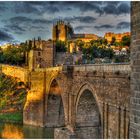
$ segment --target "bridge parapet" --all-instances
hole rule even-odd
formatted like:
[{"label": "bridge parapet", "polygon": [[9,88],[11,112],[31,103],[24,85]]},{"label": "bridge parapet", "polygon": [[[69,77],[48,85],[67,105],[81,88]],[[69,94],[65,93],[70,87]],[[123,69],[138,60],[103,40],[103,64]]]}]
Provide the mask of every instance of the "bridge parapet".
[{"label": "bridge parapet", "polygon": [[37,68],[33,71],[39,72],[52,71],[62,71],[62,66],[58,66],[60,67],[55,67],[43,68]]},{"label": "bridge parapet", "polygon": [[26,83],[30,80],[28,79],[29,77],[29,70],[28,69],[17,66],[15,66],[4,64],[0,64],[0,72],[4,73],[6,75],[11,76],[17,78],[21,81],[25,83]]},{"label": "bridge parapet", "polygon": [[112,72],[112,73],[120,71],[121,72],[123,72],[130,73],[131,69],[130,65],[125,63],[126,64],[122,63],[124,64],[94,64],[90,65],[92,64],[80,65],[64,65],[63,67],[63,71],[72,71],[74,72],[79,71],[83,72],[84,71],[90,72],[91,71],[106,72]]}]

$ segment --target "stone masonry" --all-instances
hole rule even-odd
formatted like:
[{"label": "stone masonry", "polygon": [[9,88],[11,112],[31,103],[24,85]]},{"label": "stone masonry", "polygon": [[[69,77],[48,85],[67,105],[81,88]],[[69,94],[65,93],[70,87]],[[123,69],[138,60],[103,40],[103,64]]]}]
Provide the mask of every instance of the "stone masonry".
[{"label": "stone masonry", "polygon": [[129,133],[130,138],[139,138],[140,140],[140,2],[138,1],[134,1],[136,2],[131,2],[131,31],[132,35],[131,40],[131,66],[132,70],[131,77],[131,92],[132,94],[130,102],[131,107],[130,120],[130,130],[129,128],[130,135]]},{"label": "stone masonry", "polygon": [[112,64],[108,65],[106,64],[104,65],[94,65],[68,66],[48,68],[39,68],[32,71],[30,75],[31,89],[28,93],[27,100],[24,109],[24,124],[26,124],[44,127],[60,127],[55,130],[55,138],[128,138],[129,114],[130,87],[130,66],[126,64],[127,65],[120,65]]},{"label": "stone masonry", "polygon": [[[24,82],[27,82],[30,87],[24,108],[24,114],[23,112],[24,120],[24,124],[45,127],[56,127],[54,135],[55,138],[128,138],[129,116],[130,85],[130,65],[126,64],[121,65],[117,64],[105,64],[103,65],[66,65],[58,67],[46,68],[37,68],[32,71],[27,70],[19,67],[10,66],[6,65],[1,65],[1,72],[11,76],[15,77]],[[132,121],[131,124],[130,131],[132,131],[130,134],[131,138],[133,133],[132,125],[134,128]]]}]

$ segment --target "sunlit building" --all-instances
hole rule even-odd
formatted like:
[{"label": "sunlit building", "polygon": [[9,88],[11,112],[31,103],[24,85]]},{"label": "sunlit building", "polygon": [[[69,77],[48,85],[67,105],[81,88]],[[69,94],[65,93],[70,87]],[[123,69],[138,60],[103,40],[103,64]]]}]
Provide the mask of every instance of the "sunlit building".
[{"label": "sunlit building", "polygon": [[130,32],[120,33],[107,32],[106,34],[105,32],[104,38],[107,39],[108,43],[111,43],[113,37],[114,37],[116,42],[120,42],[124,36],[130,36]]}]

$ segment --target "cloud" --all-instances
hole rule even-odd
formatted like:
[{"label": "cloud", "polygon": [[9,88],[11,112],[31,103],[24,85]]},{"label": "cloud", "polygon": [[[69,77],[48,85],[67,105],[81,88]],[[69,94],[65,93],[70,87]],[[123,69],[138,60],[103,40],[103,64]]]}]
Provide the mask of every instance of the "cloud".
[{"label": "cloud", "polygon": [[78,26],[74,28],[75,30],[80,31],[86,29],[84,28],[89,28],[90,29],[94,27],[91,26]]},{"label": "cloud", "polygon": [[67,22],[73,23],[77,21],[83,23],[91,23],[95,22],[96,18],[95,18],[91,16],[75,16],[71,17],[59,18],[57,18],[53,19],[52,23],[58,21],[59,19],[63,20]]},{"label": "cloud", "polygon": [[130,22],[121,22],[117,24],[116,28],[119,29],[126,29],[130,28]]},{"label": "cloud", "polygon": [[0,11],[2,12],[7,10],[8,9],[5,2],[0,2]]},{"label": "cloud", "polygon": [[80,22],[87,23],[91,23],[95,21],[96,19],[96,18],[89,16],[80,16],[78,17],[74,17],[74,20],[78,20]]},{"label": "cloud", "polygon": [[105,25],[95,26],[94,27],[94,28],[101,29],[108,29],[113,28],[115,27],[109,24],[103,24]]},{"label": "cloud", "polygon": [[129,14],[130,12],[130,3],[128,6],[128,3],[121,3],[118,7],[118,14]]},{"label": "cloud", "polygon": [[28,14],[26,13],[31,14],[31,13],[34,14],[40,14],[40,12],[38,8],[33,6],[31,6],[33,5],[29,3],[28,5],[28,2],[15,2],[14,5],[14,9],[12,9],[16,12],[14,13],[23,13]]},{"label": "cloud", "polygon": [[4,31],[0,30],[0,41],[10,41],[14,40],[13,36],[9,34]]},{"label": "cloud", "polygon": [[82,2],[76,1],[49,1],[43,1],[41,2],[37,1],[33,1],[31,2],[15,2],[15,4],[14,11],[17,13],[22,13],[35,14],[40,15],[45,13],[52,14],[53,14],[66,11],[69,10],[77,9],[81,11],[82,12],[94,11],[96,13],[101,14],[99,15],[106,14],[112,14],[117,15],[122,14],[126,14],[130,13],[130,2],[115,1],[111,2],[95,1],[80,1]]},{"label": "cloud", "polygon": [[117,2],[104,2],[103,6],[104,5],[102,8],[102,10],[101,14],[110,14],[114,15],[129,14],[130,12],[130,2],[121,2],[115,1]]},{"label": "cloud", "polygon": [[50,24],[53,22],[50,20],[42,19],[38,18],[32,19],[34,18],[30,18],[23,16],[15,16],[17,17],[13,17],[9,19],[5,20],[3,20],[3,22],[8,23],[17,24],[15,25],[20,24]]},{"label": "cloud", "polygon": [[22,13],[35,14],[40,15],[46,12],[52,14],[59,12],[59,8],[56,6],[50,5],[49,2],[41,1],[43,2],[36,1],[38,2],[32,1],[34,2],[16,2],[14,7],[14,11],[17,13],[18,11],[18,13]]},{"label": "cloud", "polygon": [[41,18],[37,19],[34,19],[23,16],[18,16],[5,20],[3,20],[4,24],[5,24],[4,29],[5,31],[9,31],[19,35],[27,33],[27,31],[33,31],[37,30],[42,31],[40,30],[44,31],[44,29],[47,29],[47,25],[52,23],[52,21],[51,20],[39,19]]},{"label": "cloud", "polygon": [[12,25],[5,25],[4,28],[6,32],[6,30],[12,32],[13,32],[20,35],[26,32],[27,30],[21,27],[17,24],[18,25],[14,25],[10,24]]}]

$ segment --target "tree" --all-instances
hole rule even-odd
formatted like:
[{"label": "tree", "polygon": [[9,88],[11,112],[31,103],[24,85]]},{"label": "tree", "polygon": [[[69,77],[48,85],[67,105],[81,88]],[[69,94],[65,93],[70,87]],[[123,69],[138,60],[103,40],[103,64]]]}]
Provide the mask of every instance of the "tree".
[{"label": "tree", "polygon": [[112,39],[111,43],[113,46],[116,40],[115,36],[114,38],[113,36]]},{"label": "tree", "polygon": [[102,41],[103,46],[104,45],[107,45],[108,43],[107,39],[103,38]]},{"label": "tree", "polygon": [[67,48],[66,47],[66,43],[63,41],[57,41],[55,45],[56,48],[56,52],[66,52]]},{"label": "tree", "polygon": [[124,36],[121,41],[123,46],[130,46],[130,36]]},{"label": "tree", "polygon": [[23,52],[18,48],[14,46],[8,46],[3,52],[3,54],[4,62],[12,64],[22,64],[24,61]]}]

